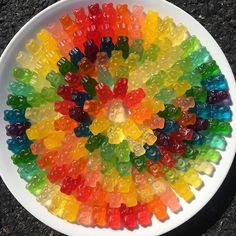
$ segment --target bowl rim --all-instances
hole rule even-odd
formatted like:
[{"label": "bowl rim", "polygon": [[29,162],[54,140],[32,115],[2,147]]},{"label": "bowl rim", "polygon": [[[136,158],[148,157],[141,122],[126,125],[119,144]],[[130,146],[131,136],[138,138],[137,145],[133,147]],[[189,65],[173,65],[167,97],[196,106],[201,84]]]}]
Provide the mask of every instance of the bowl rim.
[{"label": "bowl rim", "polygon": [[[108,235],[112,233],[116,236],[122,232],[126,235],[130,235],[135,232],[136,236],[151,235],[159,235],[174,229],[188,220],[204,207],[213,196],[219,188],[224,180],[232,164],[236,150],[236,146],[231,141],[236,138],[235,125],[236,106],[232,106],[231,108],[233,112],[233,119],[231,123],[233,130],[232,136],[228,144],[228,152],[229,156],[221,162],[225,162],[223,169],[224,172],[217,178],[214,184],[214,189],[210,188],[205,195],[205,201],[198,203],[196,207],[190,212],[187,215],[183,214],[175,220],[167,227],[153,219],[153,225],[147,228],[140,227],[140,229],[133,232],[125,229],[116,231],[110,229],[90,228],[69,223],[53,215],[47,211],[45,207],[42,206],[38,203],[33,195],[30,197],[27,189],[18,191],[16,184],[13,180],[10,180],[8,171],[0,164],[0,174],[7,187],[20,204],[31,214],[40,221],[54,229],[62,233],[69,235],[78,235],[79,232],[84,236],[94,234],[98,234],[102,232],[104,236]],[[236,84],[234,80],[234,76],[226,57],[217,43],[206,29],[201,24],[185,11],[173,4],[164,0],[131,0],[129,5],[134,5],[131,3],[142,4],[140,5],[148,4],[155,5],[159,4],[163,7],[172,8],[175,12],[171,15],[174,19],[178,18],[178,14],[182,14],[186,19],[186,21],[191,21],[194,27],[198,28],[200,33],[213,44],[214,51],[212,48],[210,53],[220,56],[220,58],[212,57],[220,64],[224,64],[224,68],[221,68],[222,72],[227,75],[227,80],[230,86],[231,94],[230,92],[234,104],[236,104]],[[9,55],[13,46],[18,43],[16,41],[22,37],[20,36],[30,28],[37,26],[40,18],[48,15],[55,10],[60,8],[64,5],[68,6],[72,6],[76,4],[81,5],[86,5],[97,2],[93,0],[85,1],[87,0],[62,0],[51,5],[37,14],[32,18],[16,33],[3,52],[0,58],[0,78],[4,71],[4,67],[6,67],[6,62],[11,55]],[[4,108],[1,107],[1,133],[4,137],[6,136],[2,133],[4,124],[2,112]],[[0,155],[2,156],[2,147],[5,148],[6,144],[1,144]],[[3,157],[0,157],[0,163],[5,163],[4,162]],[[115,0],[114,3],[118,2],[123,3],[128,1],[117,1]],[[99,1],[99,3],[107,2],[111,1]],[[13,174],[19,178],[18,173]],[[5,99],[1,94],[1,98]],[[24,196],[20,195],[22,192]],[[28,199],[24,199],[25,196]]]}]

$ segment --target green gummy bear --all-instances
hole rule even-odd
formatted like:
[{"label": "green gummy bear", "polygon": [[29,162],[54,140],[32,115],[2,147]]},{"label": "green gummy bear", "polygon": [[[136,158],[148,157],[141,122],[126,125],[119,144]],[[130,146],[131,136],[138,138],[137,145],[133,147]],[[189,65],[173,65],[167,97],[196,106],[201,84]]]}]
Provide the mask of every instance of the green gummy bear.
[{"label": "green gummy bear", "polygon": [[63,84],[67,84],[66,83],[64,80],[63,76],[59,73],[57,73],[53,71],[51,71],[51,73],[50,71],[46,77],[46,80],[49,81],[52,87],[57,88],[61,85]]},{"label": "green gummy bear", "polygon": [[225,150],[226,144],[225,138],[223,136],[213,135],[206,135],[205,138],[205,145],[207,145],[211,147],[212,148],[221,150]]},{"label": "green gummy bear", "polygon": [[110,73],[108,68],[107,67],[103,67],[99,66],[98,69],[98,82],[101,83],[105,83],[110,87],[112,87],[114,83],[112,79],[112,77]]},{"label": "green gummy bear", "polygon": [[132,42],[134,43],[130,46],[130,53],[134,53],[140,56],[141,59],[143,56],[144,51],[143,44],[144,46],[144,41],[141,39],[136,39]]},{"label": "green gummy bear", "polygon": [[178,178],[178,176],[177,171],[173,168],[171,169],[167,168],[167,170],[164,175],[164,177],[167,181],[171,183],[175,182]]},{"label": "green gummy bear", "polygon": [[12,107],[13,109],[17,108],[15,109],[27,109],[25,108],[30,107],[30,105],[27,101],[27,98],[23,96],[19,95],[15,95],[9,94],[7,98],[7,102],[6,102],[8,106]]},{"label": "green gummy bear", "polygon": [[111,144],[107,141],[105,141],[101,146],[100,153],[103,159],[108,160],[109,160],[114,157],[115,153],[114,155],[115,147],[117,145]]},{"label": "green gummy bear", "polygon": [[175,105],[169,104],[165,104],[165,109],[164,111],[160,111],[158,114],[159,116],[164,118],[167,119],[175,119],[180,117],[181,113],[181,109],[174,106]]},{"label": "green gummy bear", "polygon": [[190,56],[194,51],[198,50],[201,46],[201,44],[199,40],[196,36],[192,36],[188,38],[182,42],[180,46],[183,50],[182,58],[184,58]]},{"label": "green gummy bear", "polygon": [[31,181],[31,180],[33,177],[35,175],[40,171],[38,166],[35,160],[33,160],[31,161],[24,164],[26,165],[22,165],[22,166],[17,169],[19,170],[17,170],[21,178],[28,182]]},{"label": "green gummy bear", "polygon": [[129,78],[129,69],[128,65],[120,65],[116,71],[113,79],[115,83],[119,78]]},{"label": "green gummy bear", "polygon": [[183,158],[179,157],[178,157],[176,161],[175,168],[178,170],[185,172],[188,170],[189,166],[189,164],[187,160]]},{"label": "green gummy bear", "polygon": [[198,154],[199,153],[198,150],[193,147],[189,145],[187,145],[185,151],[183,155],[183,158],[194,160],[196,159],[196,157]]},{"label": "green gummy bear", "polygon": [[154,87],[158,87],[160,90],[161,86],[162,88],[167,77],[167,75],[165,71],[161,71],[157,74],[155,74],[150,77],[146,82],[146,85],[151,88]]},{"label": "green gummy bear", "polygon": [[122,176],[129,176],[131,175],[131,171],[132,165],[130,162],[117,162],[116,167],[121,177]]},{"label": "green gummy bear", "polygon": [[209,77],[213,77],[218,76],[221,72],[219,67],[216,63],[215,61],[212,61],[205,63],[198,67],[197,70],[201,75],[203,80],[209,78]]},{"label": "green gummy bear", "polygon": [[77,67],[70,62],[69,60],[64,57],[62,57],[57,63],[57,65],[61,74],[64,76],[69,72],[76,72],[78,71],[78,67]]},{"label": "green gummy bear", "polygon": [[10,81],[9,84],[9,90],[12,94],[17,95],[21,95],[27,97],[29,93],[30,93],[34,92],[34,88],[30,85],[16,80],[14,81]]},{"label": "green gummy bear", "polygon": [[18,167],[22,167],[29,162],[30,162],[36,159],[37,157],[37,155],[32,154],[31,149],[29,148],[27,149],[25,149],[13,155],[11,158],[14,164],[18,166]]},{"label": "green gummy bear", "polygon": [[134,155],[136,154],[132,153],[130,155],[130,159],[133,166],[140,172],[141,172],[147,169],[148,168],[146,158],[144,155],[138,157]]},{"label": "green gummy bear", "polygon": [[186,73],[179,78],[179,81],[187,80],[191,85],[192,87],[197,86],[201,86],[202,77],[201,74],[194,70],[194,71],[187,73]]},{"label": "green gummy bear", "polygon": [[119,162],[129,162],[130,160],[130,151],[128,143],[125,139],[124,141],[119,144],[115,146],[115,148],[114,152],[116,156],[117,157]]},{"label": "green gummy bear", "polygon": [[81,81],[82,84],[84,88],[87,93],[94,97],[95,95],[96,97],[96,90],[95,88],[98,83],[97,82],[97,81],[89,76],[84,76],[82,80]]},{"label": "green gummy bear", "polygon": [[232,132],[232,128],[229,122],[225,122],[217,120],[211,119],[209,119],[208,122],[208,127],[207,132],[208,130],[211,134],[215,135],[230,136]]},{"label": "green gummy bear", "polygon": [[120,50],[122,51],[122,55],[124,59],[127,59],[129,55],[129,50],[128,37],[124,36],[119,36],[117,42],[115,46],[115,50]]},{"label": "green gummy bear", "polygon": [[186,96],[190,97],[190,96],[194,97],[195,102],[198,103],[206,103],[207,97],[207,90],[201,87],[195,86],[196,87],[192,87],[190,90],[186,91]]},{"label": "green gummy bear", "polygon": [[62,99],[59,95],[58,96],[56,91],[55,88],[50,88],[44,87],[41,92],[42,97],[48,102],[53,102],[62,100]]},{"label": "green gummy bear", "polygon": [[149,48],[147,48],[149,49],[145,51],[143,55],[142,61],[148,60],[151,61],[156,61],[158,56],[158,51],[159,53],[160,49],[156,44],[151,44]]},{"label": "green gummy bear", "polygon": [[170,88],[163,88],[165,89],[161,89],[158,93],[155,94],[155,98],[156,100],[160,100],[164,102],[166,104],[171,104],[172,102],[172,100],[176,98],[176,94],[174,89]]},{"label": "green gummy bear", "polygon": [[210,146],[201,146],[196,149],[199,151],[199,155],[198,153],[197,158],[209,161],[217,164],[217,162],[218,164],[221,157],[220,153],[217,151],[211,148],[208,147]]},{"label": "green gummy bear", "polygon": [[113,172],[112,170],[115,166],[115,159],[114,157],[109,160],[106,160],[102,159],[101,164],[101,170],[102,174],[107,175],[105,176],[110,176]]},{"label": "green gummy bear", "polygon": [[35,93],[30,93],[27,98],[27,102],[33,107],[38,107],[43,104],[46,104],[47,102],[42,94],[37,92],[33,92]]},{"label": "green gummy bear", "polygon": [[24,83],[29,84],[33,76],[36,75],[35,73],[30,71],[31,70],[24,68],[17,67],[13,68],[13,69],[12,73],[15,79]]},{"label": "green gummy bear", "polygon": [[96,135],[94,135],[90,136],[86,144],[85,145],[86,149],[91,152],[95,151],[97,149],[103,144],[106,139],[106,137],[104,135],[100,134]]},{"label": "green gummy bear", "polygon": [[46,175],[45,172],[41,171],[39,173],[34,176],[33,177],[29,183],[28,183],[26,187],[32,194],[36,196],[39,195],[48,184],[48,180]]}]

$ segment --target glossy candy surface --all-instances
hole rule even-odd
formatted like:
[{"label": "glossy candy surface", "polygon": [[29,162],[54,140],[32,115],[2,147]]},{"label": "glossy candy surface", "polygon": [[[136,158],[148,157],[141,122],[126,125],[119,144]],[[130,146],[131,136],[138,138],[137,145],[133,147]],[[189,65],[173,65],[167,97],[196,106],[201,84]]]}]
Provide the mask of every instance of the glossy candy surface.
[{"label": "glossy candy surface", "polygon": [[36,34],[37,39],[29,39],[26,44],[26,51],[20,51],[16,57],[17,65],[12,72],[14,80],[10,81],[8,88],[9,94],[6,102],[9,107],[4,113],[4,120],[9,123],[6,127],[8,149],[13,152],[12,161],[17,166],[20,177],[27,182],[26,187],[51,213],[70,222],[87,226],[109,227],[113,229],[126,228],[133,231],[140,225],[145,227],[150,225],[152,216],[163,222],[168,220],[168,208],[175,213],[181,210],[179,197],[188,202],[194,201],[194,188],[198,190],[204,185],[200,174],[213,175],[214,167],[221,159],[220,151],[225,150],[227,143],[225,137],[230,137],[232,129],[230,123],[232,117],[229,87],[217,64],[196,36],[190,35],[184,25],[176,25],[170,17],[161,18],[157,11],[144,12],[144,7],[135,5],[130,10],[127,4],[106,3],[101,6],[97,3],[88,6],[88,15],[84,8],[73,9],[73,14],[66,13],[46,28]]}]

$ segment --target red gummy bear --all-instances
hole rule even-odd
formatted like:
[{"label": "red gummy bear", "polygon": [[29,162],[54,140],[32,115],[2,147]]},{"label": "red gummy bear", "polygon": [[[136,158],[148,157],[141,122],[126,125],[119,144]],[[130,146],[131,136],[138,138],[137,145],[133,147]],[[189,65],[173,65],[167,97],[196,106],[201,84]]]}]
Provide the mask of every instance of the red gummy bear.
[{"label": "red gummy bear", "polygon": [[60,85],[57,90],[57,94],[63,98],[65,100],[71,100],[72,94],[74,90],[72,87],[64,85]]},{"label": "red gummy bear", "polygon": [[60,191],[68,195],[70,195],[76,188],[79,184],[81,180],[81,179],[80,175],[77,179],[70,178],[72,177],[67,176],[62,182],[61,186]]},{"label": "red gummy bear", "polygon": [[60,113],[64,115],[69,115],[69,112],[70,108],[75,107],[76,107],[76,104],[74,102],[65,100],[63,101],[56,101],[54,105],[55,109],[55,111]]},{"label": "red gummy bear", "polygon": [[121,219],[120,208],[108,208],[107,213],[107,221],[108,227],[112,228],[113,229],[120,229],[121,227]]},{"label": "red gummy bear", "polygon": [[109,101],[113,99],[113,93],[108,86],[104,83],[100,83],[96,85],[96,94],[101,102],[105,104]]},{"label": "red gummy bear", "polygon": [[47,176],[50,182],[53,183],[57,183],[64,179],[68,172],[68,167],[67,165],[63,165],[61,166],[55,166],[48,172]]},{"label": "red gummy bear", "polygon": [[114,95],[115,98],[119,98],[123,99],[126,95],[128,88],[128,79],[126,78],[120,78],[120,80],[119,78],[114,86],[114,87],[113,91]]},{"label": "red gummy bear", "polygon": [[125,98],[125,102],[128,107],[131,107],[136,105],[141,102],[144,97],[145,97],[145,93],[143,89],[142,88],[138,88],[138,89],[133,90],[127,94]]}]

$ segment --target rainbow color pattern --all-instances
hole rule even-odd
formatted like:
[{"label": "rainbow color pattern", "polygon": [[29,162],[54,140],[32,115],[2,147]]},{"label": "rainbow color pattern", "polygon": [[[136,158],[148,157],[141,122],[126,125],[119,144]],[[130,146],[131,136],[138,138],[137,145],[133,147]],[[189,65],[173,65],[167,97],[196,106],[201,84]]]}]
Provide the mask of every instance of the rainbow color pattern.
[{"label": "rainbow color pattern", "polygon": [[83,8],[74,9],[72,13],[67,13],[51,24],[39,31],[35,37],[26,42],[24,50],[19,52],[16,57],[17,65],[13,70],[14,80],[10,80],[7,104],[11,109],[5,110],[4,119],[9,123],[6,127],[7,135],[11,137],[7,141],[9,150],[13,152],[12,161],[17,166],[19,175],[27,182],[26,187],[51,213],[70,222],[88,226],[135,229],[139,226],[150,226],[152,214],[160,221],[168,220],[167,208],[176,213],[181,210],[178,196],[189,203],[195,198],[191,188],[199,190],[203,185],[200,175],[204,174],[212,176],[214,171],[214,164],[218,163],[221,157],[219,150],[224,150],[226,146],[225,138],[231,135],[231,101],[227,82],[220,69],[207,50],[200,42],[196,36],[192,36],[183,25],[176,25],[170,17],[161,18],[156,11],[144,12],[143,6],[134,6],[130,10],[126,4],[115,5],[108,3],[101,6],[98,4],[88,5],[88,15]]}]

